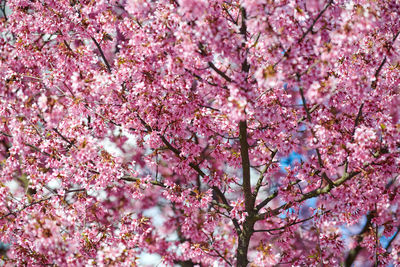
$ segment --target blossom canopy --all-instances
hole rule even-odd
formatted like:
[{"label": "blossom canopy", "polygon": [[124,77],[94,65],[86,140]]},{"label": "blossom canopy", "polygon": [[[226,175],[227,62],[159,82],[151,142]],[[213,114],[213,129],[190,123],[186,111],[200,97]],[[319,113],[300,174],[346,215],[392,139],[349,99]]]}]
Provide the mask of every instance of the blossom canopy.
[{"label": "blossom canopy", "polygon": [[1,0],[0,5],[0,234],[2,261],[6,266],[143,266],[147,265],[174,266],[353,266],[400,264],[399,216],[400,116],[400,4],[398,0],[224,0],[58,0]]}]

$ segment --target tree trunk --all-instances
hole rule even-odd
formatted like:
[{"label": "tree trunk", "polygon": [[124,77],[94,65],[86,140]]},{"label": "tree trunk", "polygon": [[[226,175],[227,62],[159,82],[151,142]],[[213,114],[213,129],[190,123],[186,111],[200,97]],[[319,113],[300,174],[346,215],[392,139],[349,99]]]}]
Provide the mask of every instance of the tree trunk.
[{"label": "tree trunk", "polygon": [[247,257],[248,249],[251,237],[254,231],[253,227],[254,227],[255,222],[252,221],[247,218],[243,225],[243,231],[240,233],[238,242],[237,255],[237,262],[236,266],[239,267],[246,267],[249,262]]}]

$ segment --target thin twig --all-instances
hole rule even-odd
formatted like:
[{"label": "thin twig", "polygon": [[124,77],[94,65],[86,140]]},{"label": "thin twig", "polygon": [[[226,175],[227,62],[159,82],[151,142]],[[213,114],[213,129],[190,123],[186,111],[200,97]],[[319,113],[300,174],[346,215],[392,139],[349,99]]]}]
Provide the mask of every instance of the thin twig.
[{"label": "thin twig", "polygon": [[73,147],[77,148],[75,144],[69,140],[59,132],[57,128],[53,128],[53,132],[54,131],[66,142],[71,146],[75,146]]},{"label": "thin twig", "polygon": [[[300,44],[311,31],[312,33],[312,30],[316,23],[323,14],[333,2],[333,0],[330,0],[326,5],[319,13],[315,19],[314,19],[309,27],[303,34],[297,42],[297,44]],[[284,58],[289,56],[291,50],[293,45],[292,45],[287,49],[285,50],[283,56],[273,65],[274,69],[279,63],[283,61]]]},{"label": "thin twig", "polygon": [[218,74],[227,81],[230,82],[232,82],[232,79],[228,76],[222,71],[215,66],[213,62],[209,61],[211,62],[208,62],[209,67],[210,67]]},{"label": "thin twig", "polygon": [[[123,177],[119,179],[122,180],[130,182],[141,182],[141,179],[129,176],[123,176]],[[159,186],[164,188],[168,187],[166,185],[158,181],[154,181],[154,180],[152,181],[147,181],[144,183],[149,183],[153,185]]]},{"label": "thin twig", "polygon": [[389,250],[392,244],[395,240],[397,237],[399,233],[400,228],[400,224],[397,228],[397,230],[393,236],[387,244],[385,248],[387,251]]},{"label": "thin twig", "polygon": [[105,56],[105,55],[100,45],[96,40],[94,37],[91,37],[92,40],[96,46],[99,51],[100,54],[106,66],[108,73],[111,73],[112,72],[111,67]]},{"label": "thin twig", "polygon": [[2,131],[0,131],[0,134],[4,135],[4,136],[12,138],[13,136]]},{"label": "thin twig", "polygon": [[[254,232],[271,232],[276,231],[283,230],[289,227],[294,225],[303,223],[312,219],[316,216],[314,215],[307,218],[297,221],[297,218],[292,222],[285,225],[281,227],[269,229],[266,229],[254,230]],[[330,211],[328,211],[324,213],[328,213]]]},{"label": "thin twig", "polygon": [[[183,160],[187,160],[186,159],[185,157],[181,155],[181,151],[173,146],[160,132],[159,136],[163,142],[167,147],[170,150],[179,158]],[[218,187],[214,186],[212,186],[213,191],[223,203],[225,205],[231,209],[232,209],[224,194]],[[197,164],[191,162],[190,161],[189,166],[197,172],[201,177],[205,177],[206,175],[200,168]],[[142,124],[147,130],[150,134],[153,131],[152,127],[149,125],[137,114],[137,116],[141,122]],[[237,220],[235,218],[231,218],[237,232],[239,234],[241,230]]]},{"label": "thin twig", "polygon": [[[293,206],[294,203],[300,203],[308,199],[316,197],[325,194],[329,193],[334,187],[338,187],[343,184],[347,181],[361,173],[361,171],[354,171],[350,173],[345,173],[338,179],[333,182],[333,185],[329,184],[322,188],[319,188],[304,194],[301,198],[292,202],[288,202],[271,211],[270,211],[263,213],[257,215],[257,220],[262,220],[266,218],[268,216],[274,216],[280,214],[282,210],[286,210]],[[369,166],[371,164],[366,164],[365,167]]]},{"label": "thin twig", "polygon": [[266,164],[264,168],[261,172],[256,185],[253,193],[253,197],[256,199],[257,196],[260,188],[261,188],[263,179],[264,179],[264,175],[272,164],[273,162],[273,160],[278,151],[277,149],[276,149],[272,151],[270,161]]},{"label": "thin twig", "polygon": [[50,199],[56,195],[52,195],[52,196],[36,201],[32,202],[29,204],[24,206],[20,209],[15,211],[12,211],[0,217],[0,221],[1,220],[11,215],[17,216],[16,215],[16,214],[34,205],[39,204],[46,201]]},{"label": "thin twig", "polygon": [[38,152],[46,156],[51,157],[51,156],[50,154],[46,152],[41,150],[35,146],[27,143],[24,143],[24,145],[28,146],[37,152]]},{"label": "thin twig", "polygon": [[354,136],[356,129],[360,122],[362,114],[362,108],[363,110],[364,103],[362,103],[359,108],[355,121],[353,129],[352,134],[351,142],[354,142]]},{"label": "thin twig", "polygon": [[[306,113],[308,122],[311,123],[311,117],[310,112],[307,106],[302,86],[299,89],[301,95],[302,103]],[[324,166],[319,148],[315,148],[320,168],[324,169]],[[325,172],[322,172],[322,177],[332,186],[334,186],[334,184],[330,178],[329,178]],[[313,136],[315,136],[315,134],[313,130],[311,129]]]},{"label": "thin twig", "polygon": [[[377,69],[374,75],[374,79],[371,84],[371,88],[376,89],[378,80],[379,78],[380,73],[387,60],[387,59],[386,55]],[[398,31],[394,36],[392,39],[392,41],[387,51],[389,53],[393,46],[393,45],[400,33],[400,31]]]},{"label": "thin twig", "polygon": [[313,21],[309,28],[308,28],[306,32],[304,32],[300,39],[299,38],[298,43],[301,43],[304,39],[313,29],[316,23],[323,14],[333,2],[333,0],[330,0],[320,12],[317,16]]}]

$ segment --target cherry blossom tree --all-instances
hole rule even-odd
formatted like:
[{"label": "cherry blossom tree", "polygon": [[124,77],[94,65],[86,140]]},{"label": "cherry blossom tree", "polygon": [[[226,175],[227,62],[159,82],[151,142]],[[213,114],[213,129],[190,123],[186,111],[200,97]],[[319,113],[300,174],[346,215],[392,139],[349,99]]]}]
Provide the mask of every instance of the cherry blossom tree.
[{"label": "cherry blossom tree", "polygon": [[1,19],[0,58],[0,222],[3,262],[8,266],[146,266],[146,254],[158,255],[162,266],[374,266],[400,263],[400,241],[396,239],[400,225],[399,167],[400,163],[400,37],[400,2],[396,0],[224,0],[7,0],[0,4]]}]

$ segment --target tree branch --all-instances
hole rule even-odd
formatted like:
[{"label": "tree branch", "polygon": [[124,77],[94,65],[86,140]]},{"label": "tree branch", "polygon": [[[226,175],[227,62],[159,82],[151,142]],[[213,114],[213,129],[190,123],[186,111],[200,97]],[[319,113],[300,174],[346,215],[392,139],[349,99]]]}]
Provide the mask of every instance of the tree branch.
[{"label": "tree branch", "polygon": [[273,194],[269,196],[256,206],[256,210],[258,211],[260,210],[276,197],[278,196],[278,191],[274,191],[276,192],[273,192]]},{"label": "tree branch", "polygon": [[[376,89],[378,80],[379,78],[380,73],[387,60],[387,57],[385,56],[375,73],[374,75],[374,79],[371,84],[371,88]],[[391,48],[392,50],[393,45],[400,33],[400,31],[398,31],[394,36],[390,45],[387,52],[390,52]]]},{"label": "tree branch", "polygon": [[32,202],[29,204],[24,206],[20,209],[15,211],[12,211],[0,217],[0,221],[1,220],[9,216],[14,215],[16,218],[16,214],[34,205],[39,204],[46,201],[50,199],[56,195],[52,195],[52,196],[36,201]]},{"label": "tree branch", "polygon": [[[317,215],[314,215],[309,217],[308,218],[297,221],[297,217],[293,222],[287,224],[284,226],[278,228],[266,229],[254,230],[254,232],[270,232],[282,230],[286,229],[288,227],[298,224],[303,223],[312,219]],[[331,211],[327,211],[323,213],[325,214]]]},{"label": "tree branch", "polygon": [[100,54],[106,66],[108,73],[111,73],[112,72],[111,67],[107,59],[106,58],[104,53],[100,45],[96,40],[94,37],[91,37],[92,40],[96,46],[99,51]]},{"label": "tree branch", "polygon": [[0,134],[4,135],[4,136],[12,138],[13,136],[2,131],[0,131]]},{"label": "tree branch", "polygon": [[[281,213],[282,210],[286,210],[293,206],[294,203],[300,203],[308,199],[316,197],[325,194],[329,193],[334,187],[338,187],[357,175],[361,173],[361,171],[354,171],[350,173],[344,173],[341,178],[338,179],[333,182],[333,185],[329,184],[322,188],[319,188],[312,191],[304,194],[301,198],[292,202],[290,202],[286,203],[275,209],[271,211],[259,214],[256,217],[257,220],[262,220],[266,218],[268,216],[275,216]],[[365,167],[370,165],[368,163]]]},{"label": "tree branch", "polygon": [[[130,182],[141,182],[141,179],[129,176],[123,176],[123,177],[119,179],[122,180]],[[158,181],[153,181],[155,180],[147,182],[145,183],[149,183],[153,185],[163,187],[161,188],[165,188],[168,187],[164,184]]]},{"label": "tree branch", "polygon": [[232,79],[228,76],[222,71],[215,66],[213,62],[209,61],[211,62],[208,62],[209,67],[210,67],[218,74],[227,81],[230,82],[232,82]]},{"label": "tree branch", "polygon": [[387,251],[389,250],[392,244],[395,240],[397,237],[399,233],[400,228],[400,224],[397,228],[397,230],[393,236],[387,244],[385,248]]},{"label": "tree branch", "polygon": [[352,134],[351,142],[354,142],[354,136],[356,129],[360,122],[362,114],[362,108],[363,110],[364,103],[362,103],[359,108],[355,121],[353,129]]},{"label": "tree branch", "polygon": [[[310,26],[303,34],[297,42],[297,44],[300,44],[311,31],[316,23],[329,7],[333,2],[333,0],[330,0],[325,6],[319,13],[315,19],[312,22]],[[291,45],[284,53],[282,57],[272,66],[275,67],[286,57],[288,57],[293,45]]]},{"label": "tree branch", "polygon": [[51,157],[51,156],[50,154],[46,152],[41,150],[35,146],[27,143],[23,143],[27,146],[28,146],[37,152],[38,152],[46,156]]},{"label": "tree branch", "polygon": [[367,221],[363,228],[359,234],[357,234],[356,239],[357,243],[358,243],[356,247],[350,250],[345,260],[344,265],[347,267],[351,267],[358,255],[362,249],[362,248],[360,245],[364,237],[363,236],[369,229],[371,225],[371,221],[373,217],[373,214],[371,213],[370,212],[367,216]]},{"label": "tree branch", "polygon": [[273,150],[271,154],[271,158],[269,162],[266,164],[264,168],[261,172],[254,190],[253,194],[253,198],[256,199],[259,191],[262,185],[262,182],[264,178],[264,175],[272,164],[273,162],[273,160],[278,151],[276,148],[275,150]]},{"label": "tree branch", "polygon": [[[181,159],[186,160],[185,156],[181,156],[181,151],[173,146],[160,132],[159,136],[168,149],[172,151],[177,157]],[[232,208],[226,198],[222,191],[217,187],[216,186],[212,186],[213,191],[224,204],[225,205],[231,210]],[[197,164],[191,162],[190,161],[189,166],[197,172],[201,177],[205,177],[206,175],[200,168]],[[152,132],[153,130],[150,125],[148,125],[138,114],[137,116],[141,122],[148,131],[148,132]],[[241,231],[238,223],[236,219],[232,218],[232,220],[238,233]]]},{"label": "tree branch", "polygon": [[330,0],[320,12],[317,16],[312,22],[312,23],[309,28],[308,28],[306,32],[304,32],[300,39],[299,38],[298,43],[301,43],[304,39],[312,30],[314,26],[319,19],[328,8],[333,2],[333,0]]},{"label": "tree branch", "polygon": [[69,140],[59,132],[57,128],[53,128],[53,132],[54,131],[66,142],[71,146],[75,146],[73,147],[77,148],[75,144]]},{"label": "tree branch", "polygon": [[247,17],[246,13],[246,9],[243,7],[240,8],[241,16],[241,22],[240,35],[241,33],[244,37],[245,41],[247,41],[247,32],[246,17]]},{"label": "tree branch", "polygon": [[252,212],[254,208],[254,199],[253,195],[251,191],[250,170],[249,150],[249,146],[247,140],[247,121],[243,120],[239,122],[239,128],[240,136],[239,134],[240,144],[240,149],[242,162],[243,184],[243,190],[245,201],[245,208],[248,213]]},{"label": "tree branch", "polygon": [[[310,112],[307,106],[302,86],[299,89],[301,96],[302,100],[302,104],[305,110],[307,117],[307,119],[311,125],[311,117]],[[319,148],[316,148],[316,152],[320,168],[324,168],[324,166]],[[322,176],[331,186],[335,186],[334,185],[332,181],[327,175],[325,172],[322,172]],[[314,137],[315,135],[314,130],[310,129],[313,135]]]},{"label": "tree branch", "polygon": [[1,2],[0,9],[2,11],[4,19],[6,20],[4,21],[8,21],[8,18],[6,12],[6,2],[7,2],[6,0],[2,0]]}]

